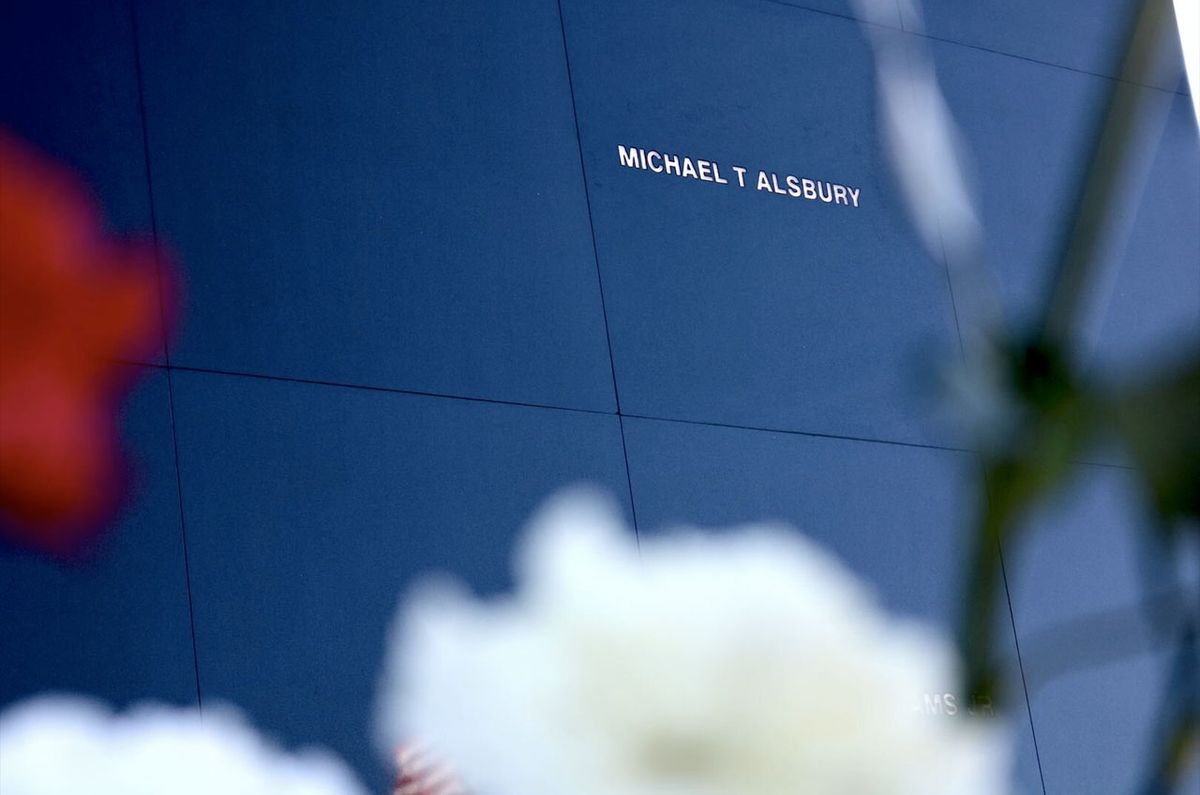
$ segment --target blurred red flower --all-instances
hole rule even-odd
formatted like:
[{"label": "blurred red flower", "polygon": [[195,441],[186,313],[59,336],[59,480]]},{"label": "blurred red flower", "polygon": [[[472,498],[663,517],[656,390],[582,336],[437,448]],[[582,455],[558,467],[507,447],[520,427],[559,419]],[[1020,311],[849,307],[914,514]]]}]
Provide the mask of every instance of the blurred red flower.
[{"label": "blurred red flower", "polygon": [[69,552],[97,531],[118,502],[121,473],[116,413],[136,371],[118,360],[153,357],[163,345],[159,287],[155,249],[151,244],[116,241],[104,231],[101,214],[80,182],[62,167],[37,154],[0,129],[0,530],[17,543],[60,554]]}]

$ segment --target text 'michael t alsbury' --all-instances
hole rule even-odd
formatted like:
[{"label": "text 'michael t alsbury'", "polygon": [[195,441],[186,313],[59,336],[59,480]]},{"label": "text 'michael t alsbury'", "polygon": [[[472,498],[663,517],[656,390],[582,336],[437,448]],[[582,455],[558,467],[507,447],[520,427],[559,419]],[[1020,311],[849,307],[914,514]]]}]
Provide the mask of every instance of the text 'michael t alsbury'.
[{"label": "text 'michael t alsbury'", "polygon": [[725,185],[733,184],[742,189],[752,186],[755,190],[783,196],[855,208],[859,207],[860,189],[833,182],[762,170],[752,171],[742,166],[730,164],[730,171],[723,175],[720,164],[715,161],[661,152],[657,150],[617,145],[617,154],[621,166],[674,176]]}]

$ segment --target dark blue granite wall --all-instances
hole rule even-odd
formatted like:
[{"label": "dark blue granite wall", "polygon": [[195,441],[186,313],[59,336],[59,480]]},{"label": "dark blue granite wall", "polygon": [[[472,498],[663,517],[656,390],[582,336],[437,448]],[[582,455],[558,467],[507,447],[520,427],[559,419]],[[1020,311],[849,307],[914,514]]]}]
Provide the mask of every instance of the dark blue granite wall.
[{"label": "dark blue granite wall", "polygon": [[[136,486],[127,512],[94,558],[69,568],[6,554],[0,557],[0,703],[50,688],[88,691],[121,703],[149,697],[185,704],[230,699],[289,743],[321,742],[348,756],[377,788],[386,777],[365,738],[386,620],[410,578],[431,566],[455,572],[486,594],[507,587],[509,544],[532,509],[556,488],[585,479],[609,488],[645,534],[679,521],[714,525],[784,518],[829,545],[877,586],[889,606],[950,625],[957,603],[974,455],[936,419],[926,370],[959,348],[956,308],[944,262],[929,262],[907,222],[877,142],[871,53],[843,0],[523,0],[519,2],[191,3],[7,2],[0,14],[0,122],[76,167],[92,184],[117,230],[155,230],[182,262],[186,300],[183,328],[162,357],[142,363],[145,379],[125,411]],[[1020,783],[1028,793],[1125,793],[1137,772],[1167,662],[1134,617],[1113,642],[1119,653],[1064,666],[1051,637],[1057,621],[1127,608],[1141,597],[1135,573],[1138,497],[1120,460],[1100,456],[1037,522],[1046,530],[1009,554],[1003,652],[1011,663]],[[1004,302],[1019,317],[1045,282],[1048,256],[1118,63],[1127,0],[928,1],[924,25],[946,93],[972,149]],[[1128,239],[1108,302],[1094,319],[1094,366],[1115,377],[1150,351],[1200,336],[1200,145],[1179,70],[1166,69],[1142,90],[1167,123],[1149,142],[1146,187],[1127,196]],[[861,207],[834,206],[621,167],[618,144],[836,181],[861,190]],[[915,21],[898,7],[893,24],[910,32]]]}]

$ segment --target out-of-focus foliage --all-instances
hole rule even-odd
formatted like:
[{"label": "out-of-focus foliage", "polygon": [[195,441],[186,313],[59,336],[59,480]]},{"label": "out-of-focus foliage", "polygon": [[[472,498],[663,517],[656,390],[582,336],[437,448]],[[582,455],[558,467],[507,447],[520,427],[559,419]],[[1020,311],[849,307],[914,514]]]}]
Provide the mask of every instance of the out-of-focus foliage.
[{"label": "out-of-focus foliage", "polygon": [[1109,408],[1114,426],[1118,429],[1161,518],[1166,529],[1188,527],[1186,520],[1200,518],[1200,352],[1195,352],[1179,367],[1144,385],[1117,396]]},{"label": "out-of-focus foliage", "polygon": [[[1002,580],[1002,548],[1019,540],[1018,528],[1036,506],[1064,484],[1096,445],[1117,443],[1128,453],[1160,534],[1146,540],[1169,558],[1181,533],[1200,531],[1200,342],[1168,366],[1117,386],[1086,376],[1075,357],[1081,312],[1098,281],[1105,240],[1138,124],[1145,114],[1145,89],[1159,48],[1176,32],[1170,0],[1142,0],[1130,20],[1128,43],[1120,80],[1111,81],[1107,110],[1097,129],[1092,153],[1078,181],[1073,214],[1062,219],[1056,275],[1037,322],[1028,328],[1011,329],[1004,324],[983,254],[987,225],[966,178],[968,156],[937,83],[928,52],[921,40],[892,33],[886,25],[868,24],[864,30],[876,54],[882,137],[914,222],[933,258],[952,267],[957,301],[969,304],[966,316],[979,320],[963,330],[964,363],[950,380],[961,416],[967,418],[974,447],[980,451],[980,493],[968,589],[960,631],[969,694],[990,700],[997,684],[993,653],[994,612]],[[1168,792],[1189,753],[1195,755],[1200,714],[1200,677],[1195,669],[1200,610],[1183,589],[1182,603],[1157,612],[1175,617],[1158,628],[1174,634],[1178,665],[1160,711],[1160,737],[1146,777],[1146,793]],[[862,18],[880,23],[892,10],[887,2],[856,0]],[[919,27],[919,0],[902,0],[909,18]],[[1193,45],[1195,31],[1183,35],[1185,49]]]}]

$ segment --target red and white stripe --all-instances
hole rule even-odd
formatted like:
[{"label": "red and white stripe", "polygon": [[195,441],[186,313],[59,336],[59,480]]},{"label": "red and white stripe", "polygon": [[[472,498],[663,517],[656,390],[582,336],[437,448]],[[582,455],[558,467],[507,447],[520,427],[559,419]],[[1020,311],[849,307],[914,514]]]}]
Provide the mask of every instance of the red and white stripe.
[{"label": "red and white stripe", "polygon": [[468,795],[453,769],[443,760],[436,756],[426,744],[419,742],[410,742],[401,746],[396,753],[398,776],[393,795]]}]

